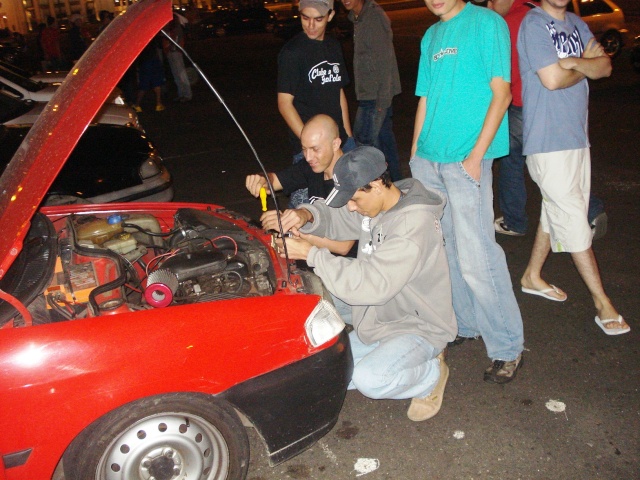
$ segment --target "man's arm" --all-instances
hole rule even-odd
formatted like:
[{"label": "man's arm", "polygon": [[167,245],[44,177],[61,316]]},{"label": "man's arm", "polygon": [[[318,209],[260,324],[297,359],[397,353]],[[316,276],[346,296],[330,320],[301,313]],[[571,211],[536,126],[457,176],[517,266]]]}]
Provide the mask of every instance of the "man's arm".
[{"label": "man's arm", "polygon": [[417,143],[421,132],[423,127],[426,114],[426,104],[427,100],[426,97],[420,97],[417,108],[414,123],[414,130],[412,143],[410,155],[412,159],[416,153],[417,149]]},{"label": "man's arm", "polygon": [[277,98],[279,112],[289,127],[296,136],[300,138],[304,124],[301,118],[293,104],[294,96],[290,94],[279,92]]},{"label": "man's arm", "polygon": [[349,137],[353,137],[353,133],[351,127],[350,119],[347,99],[343,89],[340,89],[340,102],[342,114],[342,119],[344,128],[346,132]]},{"label": "man's arm", "polygon": [[[266,179],[263,175],[257,174],[247,175],[245,184],[247,189],[256,199],[259,195],[260,190],[263,186],[267,191],[267,193],[271,193]],[[269,180],[275,191],[279,191],[283,189],[283,188],[276,174],[268,171],[268,176]]]},{"label": "man's arm", "polygon": [[[342,256],[346,255],[351,249],[355,241],[339,241],[304,233],[296,232],[300,235],[286,239],[289,258],[295,260],[306,260],[309,252],[312,246],[319,248],[327,248],[331,253]],[[282,244],[282,240],[278,240],[278,244]]]},{"label": "man's arm", "polygon": [[611,74],[611,61],[604,51],[601,45],[593,38],[588,43],[582,57],[569,57],[561,59],[556,63],[536,71],[544,87],[550,90],[556,90],[570,87],[576,84],[585,78],[596,79],[607,77]]},{"label": "man's arm", "polygon": [[468,174],[473,177],[476,181],[480,181],[481,171],[481,162],[493,140],[512,98],[510,88],[510,83],[499,77],[495,77],[490,81],[490,86],[492,93],[492,98],[478,138],[469,156],[463,161],[463,165]]}]

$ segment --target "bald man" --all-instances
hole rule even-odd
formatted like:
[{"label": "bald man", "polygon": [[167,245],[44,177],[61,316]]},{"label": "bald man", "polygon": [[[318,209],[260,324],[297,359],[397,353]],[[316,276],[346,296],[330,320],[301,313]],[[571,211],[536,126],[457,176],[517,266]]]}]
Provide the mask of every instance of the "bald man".
[{"label": "bald man", "polygon": [[[301,134],[302,151],[306,161],[297,163],[277,173],[268,172],[269,180],[275,191],[283,190],[287,195],[299,189],[308,188],[310,204],[319,199],[325,199],[334,187],[333,176],[333,169],[339,158],[343,155],[338,126],[334,120],[328,115],[321,114],[313,117],[304,125]],[[351,250],[354,241],[334,241],[319,237],[311,240],[315,246],[328,248],[331,252],[341,255],[345,255]],[[246,187],[253,196],[258,197],[261,188],[265,187],[270,194],[269,186],[265,177],[260,174],[253,174],[246,177]],[[277,225],[275,211],[268,211],[261,216],[262,225]]]}]

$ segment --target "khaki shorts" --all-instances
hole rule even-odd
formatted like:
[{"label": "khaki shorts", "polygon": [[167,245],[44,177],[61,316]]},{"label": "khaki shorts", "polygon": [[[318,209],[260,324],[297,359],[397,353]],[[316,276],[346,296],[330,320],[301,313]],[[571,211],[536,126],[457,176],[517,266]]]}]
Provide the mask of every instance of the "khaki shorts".
[{"label": "khaki shorts", "polygon": [[551,248],[553,252],[581,252],[590,248],[592,240],[592,233],[588,220],[588,208],[590,193],[590,148],[569,150],[547,153],[528,155],[526,161],[531,178],[538,184],[543,198],[542,203],[540,222],[543,231],[550,235]]}]

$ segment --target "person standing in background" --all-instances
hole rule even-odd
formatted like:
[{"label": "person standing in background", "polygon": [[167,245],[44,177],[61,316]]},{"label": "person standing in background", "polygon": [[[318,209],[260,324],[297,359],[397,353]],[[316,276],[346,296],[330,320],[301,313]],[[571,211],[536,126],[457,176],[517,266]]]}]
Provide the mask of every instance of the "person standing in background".
[{"label": "person standing in background", "polygon": [[458,323],[458,337],[450,345],[458,345],[467,339],[482,336],[492,363],[484,372],[484,381],[502,384],[512,381],[521,366],[524,343],[522,318],[513,290],[504,252],[495,240],[492,180],[492,159],[508,154],[508,122],[505,114],[511,100],[509,32],[505,21],[494,12],[460,0],[425,0],[427,8],[441,19],[428,29],[422,41],[416,95],[420,97],[416,114],[410,165],[413,176],[426,186],[444,194],[447,199],[442,221],[452,284],[453,303]]},{"label": "person standing in background", "polygon": [[402,178],[392,120],[393,113],[392,106],[393,97],[401,93],[401,87],[390,20],[382,8],[373,0],[342,0],[343,5],[349,12],[349,19],[354,25],[354,65],[355,89],[358,102],[358,106],[353,129],[357,145],[369,145],[377,147],[384,153],[392,180],[396,181]]},{"label": "person standing in background", "polygon": [[527,157],[527,167],[532,178],[538,185],[543,195],[540,220],[529,263],[521,279],[522,292],[539,295],[551,300],[562,301],[568,297],[563,291],[541,279],[541,271],[550,251],[571,253],[572,260],[592,296],[596,310],[595,322],[608,336],[629,333],[630,327],[614,307],[604,290],[592,247],[592,233],[587,217],[591,183],[591,164],[588,122],[589,79],[593,80],[610,76],[612,70],[611,61],[584,22],[576,15],[566,11],[569,0],[542,0],[541,6],[528,12],[521,24],[517,44],[523,91],[523,152]]},{"label": "person standing in background", "polygon": [[[327,114],[338,124],[342,149],[345,153],[355,148],[344,87],[350,82],[340,44],[334,37],[326,34],[327,24],[334,17],[333,0],[300,0],[299,9],[303,31],[287,42],[282,48],[278,56],[277,102],[279,111],[289,128],[289,136],[293,152],[293,164],[304,160],[300,138],[304,124],[312,117],[319,114]],[[289,206],[294,207],[308,201],[308,191],[299,190],[291,194]]]},{"label": "person standing in background", "polygon": [[[177,89],[177,98],[174,100],[184,103],[192,100],[192,96],[191,86],[185,68],[183,54],[175,45],[167,39],[163,37],[163,50],[167,58]],[[180,19],[175,13],[173,19],[169,24],[165,31],[177,44],[184,48],[184,31]]]},{"label": "person standing in background", "polygon": [[[517,40],[518,32],[524,16],[533,8],[539,5],[539,0],[488,0],[488,7],[503,16],[509,28],[511,40],[511,84],[512,102],[508,110],[509,122],[509,155],[500,159],[498,183],[499,204],[502,215],[495,219],[494,226],[497,233],[512,236],[524,236],[528,228],[528,221],[526,211],[527,194],[525,180],[525,158],[522,154],[523,145],[522,114],[522,85],[518,63]],[[588,219],[592,228],[593,240],[603,237],[606,233],[608,220],[602,200],[591,194],[589,200]]]},{"label": "person standing in background", "polygon": [[46,65],[45,69],[58,70],[62,69],[63,65],[62,55],[60,45],[60,34],[53,17],[49,16],[47,19],[47,25],[41,32],[40,39],[44,57],[44,61]]}]

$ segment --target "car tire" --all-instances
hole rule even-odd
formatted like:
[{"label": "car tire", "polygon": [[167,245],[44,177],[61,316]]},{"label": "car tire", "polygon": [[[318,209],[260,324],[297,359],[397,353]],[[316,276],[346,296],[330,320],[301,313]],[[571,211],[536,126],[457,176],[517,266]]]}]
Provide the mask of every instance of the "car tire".
[{"label": "car tire", "polygon": [[608,30],[600,37],[600,42],[608,56],[611,58],[615,58],[621,53],[622,47],[623,42],[621,33],[616,30]]},{"label": "car tire", "polygon": [[66,480],[141,480],[153,477],[157,480],[176,478],[195,478],[205,480],[232,479],[245,479],[249,461],[249,445],[245,428],[231,406],[212,397],[198,394],[168,394],[148,398],[133,402],[103,416],[82,432],[72,443],[64,454],[63,465]]},{"label": "car tire", "polygon": [[227,34],[227,32],[225,27],[217,27],[215,30],[215,36],[218,37],[225,37]]}]

